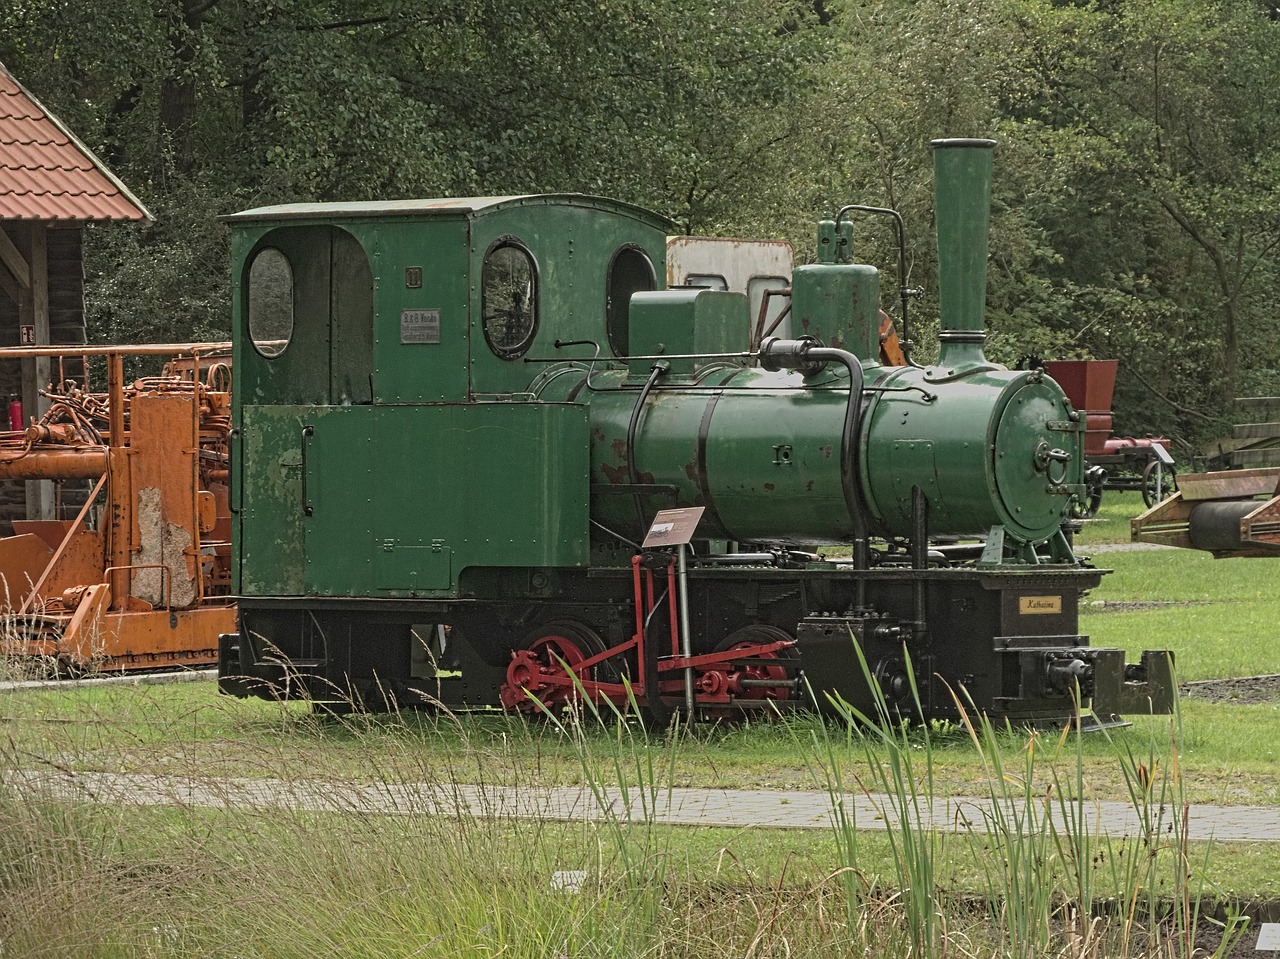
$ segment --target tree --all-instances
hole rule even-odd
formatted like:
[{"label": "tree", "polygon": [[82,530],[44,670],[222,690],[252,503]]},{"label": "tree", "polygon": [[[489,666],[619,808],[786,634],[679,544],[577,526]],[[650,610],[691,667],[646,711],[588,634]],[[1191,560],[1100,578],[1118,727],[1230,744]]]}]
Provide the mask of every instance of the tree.
[{"label": "tree", "polygon": [[[1036,1],[1015,4],[1015,16],[1026,38],[1035,82],[1027,83],[1028,95],[1013,106],[1022,128],[1049,157],[1066,204],[1050,201],[1037,217],[1046,225],[1053,248],[1061,254],[1053,279],[1082,309],[1076,325],[1083,346],[1118,353],[1146,384],[1145,393],[1208,394],[1225,406],[1251,378],[1243,367],[1275,368],[1274,295],[1280,239],[1280,200],[1273,187],[1280,162],[1276,140],[1280,59],[1275,26],[1255,8],[1223,0],[1128,0],[1109,10],[1052,8]],[[1179,403],[1178,417],[1162,419],[1192,433],[1198,418]]]},{"label": "tree", "polygon": [[1025,356],[1117,355],[1130,371],[1115,400],[1124,428],[1191,435],[1213,428],[1178,397],[1210,391],[1209,414],[1221,413],[1238,392],[1272,391],[1280,359],[1278,330],[1280,53],[1274,4],[1219,0],[570,0],[519,5],[494,0],[175,0],[12,0],[0,13],[0,56],[166,219],[123,240],[104,229],[91,235],[89,302],[99,330],[114,337],[144,335],[161,318],[205,312],[225,324],[225,235],[213,215],[268,202],[571,191],[611,195],[669,214],[683,231],[786,237],[807,257],[815,218],[854,201],[894,207],[907,219],[910,243],[907,277],[897,278],[891,232],[870,220],[856,223],[856,253],[885,268],[885,305],[898,283],[925,288],[913,337],[923,340],[936,320],[930,138],[989,135],[998,139],[988,294],[988,354],[1010,364]]},{"label": "tree", "polygon": [[[120,243],[103,230],[92,236],[90,306],[100,332],[124,336],[149,324],[116,300],[120,276],[149,261],[163,278],[164,265],[226,260],[223,230],[210,215],[266,202],[573,191],[609,194],[670,213],[689,231],[742,223],[745,196],[764,197],[788,180],[791,162],[784,145],[804,130],[824,32],[811,4],[750,0],[570,0],[554,4],[513,4],[491,0],[450,0],[428,5],[395,0],[128,0],[110,10],[89,0],[19,0],[0,15],[0,55],[97,149],[151,206],[173,220]],[[179,316],[193,305],[174,286],[156,280],[154,315]]]}]

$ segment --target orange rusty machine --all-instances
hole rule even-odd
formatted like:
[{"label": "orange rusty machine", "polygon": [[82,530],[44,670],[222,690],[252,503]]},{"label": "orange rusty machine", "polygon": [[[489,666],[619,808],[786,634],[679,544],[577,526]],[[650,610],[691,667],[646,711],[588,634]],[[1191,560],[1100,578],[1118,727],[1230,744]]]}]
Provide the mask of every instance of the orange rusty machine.
[{"label": "orange rusty machine", "polygon": [[[63,670],[124,670],[215,664],[218,634],[235,629],[235,609],[229,597],[230,536],[228,438],[230,427],[230,372],[229,343],[137,346],[18,348],[0,350],[0,360],[48,358],[53,382],[42,394],[49,401],[47,412],[24,427],[20,410],[11,405],[9,431],[0,433],[0,480],[53,480],[58,502],[57,519],[15,520],[14,535],[0,539],[0,651],[10,657],[36,657]],[[125,382],[126,357],[131,364],[166,361],[160,374]],[[90,389],[89,372],[105,366],[106,392]]]}]

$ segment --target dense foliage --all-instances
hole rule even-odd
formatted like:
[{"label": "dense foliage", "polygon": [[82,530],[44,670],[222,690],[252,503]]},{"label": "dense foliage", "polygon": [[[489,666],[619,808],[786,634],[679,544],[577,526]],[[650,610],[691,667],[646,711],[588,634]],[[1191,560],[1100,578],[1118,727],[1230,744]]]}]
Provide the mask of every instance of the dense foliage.
[{"label": "dense foliage", "polygon": [[[806,255],[814,216],[852,201],[900,208],[913,235],[908,283],[927,291],[919,310],[925,329],[936,310],[932,274],[930,137],[993,136],[999,140],[989,296],[990,356],[1011,364],[1025,357],[1115,356],[1125,369],[1116,400],[1119,428],[1208,441],[1222,430],[1235,396],[1277,392],[1280,245],[1280,14],[1273,2],[1238,0],[583,0],[523,4],[488,0],[147,0],[10,0],[0,12],[0,60],[111,164],[158,216],[154,227],[94,229],[89,245],[91,336],[117,340],[226,335],[226,236],[215,215],[271,201],[578,191],[616,196],[671,215],[684,231],[787,237]],[[899,283],[883,226],[858,224],[859,253],[885,267],[887,292]]]}]

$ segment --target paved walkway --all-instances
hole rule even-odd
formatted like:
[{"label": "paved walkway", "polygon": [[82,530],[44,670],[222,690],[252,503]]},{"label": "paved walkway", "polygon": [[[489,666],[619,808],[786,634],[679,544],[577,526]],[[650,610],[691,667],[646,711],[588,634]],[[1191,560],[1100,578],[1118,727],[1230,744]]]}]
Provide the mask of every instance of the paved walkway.
[{"label": "paved walkway", "polygon": [[0,693],[33,690],[64,691],[70,689],[85,687],[163,685],[216,680],[217,669],[201,670],[179,670],[170,672],[118,674],[95,676],[79,679],[65,679],[15,680],[0,681]]},{"label": "paved walkway", "polygon": [[1082,545],[1078,544],[1073,547],[1073,551],[1078,554],[1089,555],[1095,553],[1133,552],[1140,551],[1167,551],[1180,548],[1162,544],[1142,542],[1131,542],[1127,543],[1113,543]]},{"label": "paved walkway", "polygon": [[[834,814],[832,797],[820,792],[763,790],[663,789],[652,791],[578,787],[512,787],[414,783],[369,785],[262,779],[201,779],[43,769],[0,772],[0,788],[31,798],[79,799],[115,805],[180,806],[239,809],[264,808],[388,815],[438,815],[495,818],[537,818],[556,821],[604,820],[734,828],[831,829]],[[1189,839],[1225,842],[1280,842],[1280,807],[1240,806],[1191,806],[1188,818]],[[922,825],[954,832],[986,832],[995,812],[989,800],[952,796],[921,806],[910,818]],[[1141,833],[1140,817],[1128,803],[1095,801],[1084,806],[1085,827],[1092,835],[1135,836]],[[859,829],[883,830],[899,819],[885,796],[848,794],[840,798],[840,812]],[[1163,833],[1174,829],[1175,811],[1151,809],[1152,824]],[[1047,813],[1062,827],[1063,811],[1051,802]],[[1027,812],[1019,807],[1005,812],[1025,817]],[[1037,804],[1035,815],[1043,815],[1043,806]]]}]

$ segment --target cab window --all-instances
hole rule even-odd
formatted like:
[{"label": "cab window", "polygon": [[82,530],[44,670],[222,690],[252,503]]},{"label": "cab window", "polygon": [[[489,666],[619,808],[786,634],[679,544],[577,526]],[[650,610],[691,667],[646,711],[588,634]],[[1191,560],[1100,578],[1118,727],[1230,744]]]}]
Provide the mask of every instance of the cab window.
[{"label": "cab window", "polygon": [[482,269],[481,296],[482,325],[485,339],[493,353],[502,359],[516,359],[525,354],[532,344],[538,325],[538,296],[536,268],[532,255],[517,239],[508,237],[497,242],[486,254]]},{"label": "cab window", "polygon": [[294,329],[294,281],[292,268],[286,254],[273,247],[268,247],[258,253],[250,264],[248,290],[248,330],[253,347],[264,357],[273,358],[283,353],[292,338]]},{"label": "cab window", "polygon": [[606,329],[610,345],[616,356],[629,356],[629,302],[634,293],[655,290],[657,286],[655,270],[647,254],[638,247],[627,246],[618,250],[610,261],[606,285]]}]

